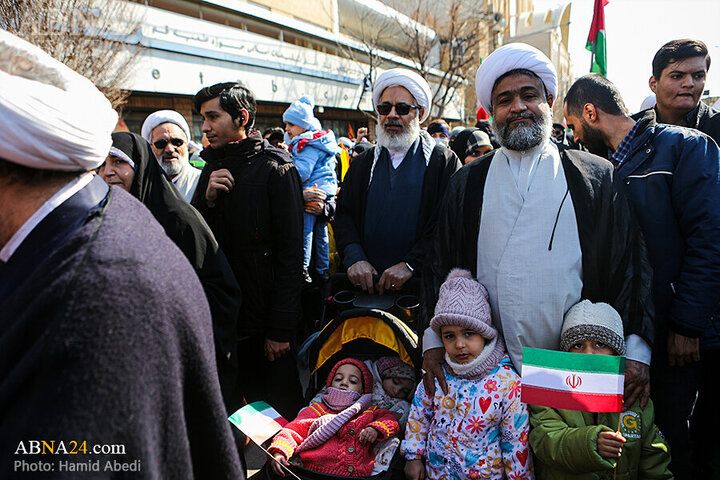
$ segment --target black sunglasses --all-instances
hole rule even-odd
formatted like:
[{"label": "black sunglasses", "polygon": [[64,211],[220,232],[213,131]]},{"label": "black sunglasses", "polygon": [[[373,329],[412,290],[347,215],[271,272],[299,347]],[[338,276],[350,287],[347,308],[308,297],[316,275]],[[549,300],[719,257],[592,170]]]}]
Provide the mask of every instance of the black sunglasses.
[{"label": "black sunglasses", "polygon": [[387,102],[376,105],[377,112],[381,115],[388,115],[391,111],[393,107],[395,107],[396,113],[401,116],[406,115],[410,112],[411,109],[420,109],[421,107],[402,102],[400,103],[394,104]]},{"label": "black sunglasses", "polygon": [[161,139],[153,143],[153,144],[157,149],[162,150],[170,143],[175,147],[179,147],[185,144],[185,140],[178,138],[171,138],[169,141],[165,139]]}]

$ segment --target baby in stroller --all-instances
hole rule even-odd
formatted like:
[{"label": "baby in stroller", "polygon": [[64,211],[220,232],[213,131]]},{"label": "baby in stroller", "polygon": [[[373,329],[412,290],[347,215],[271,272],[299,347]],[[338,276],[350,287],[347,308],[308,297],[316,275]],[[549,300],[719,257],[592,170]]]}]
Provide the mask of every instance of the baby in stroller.
[{"label": "baby in stroller", "polygon": [[327,391],[319,402],[313,403],[302,411],[276,435],[269,449],[270,454],[278,461],[271,464],[272,471],[279,476],[285,476],[278,462],[288,466],[288,459],[297,454],[304,468],[325,474],[348,476],[369,476],[373,470],[376,453],[373,448],[374,442],[387,440],[399,431],[399,424],[396,415],[373,404],[373,375],[364,363],[355,359],[349,358],[340,361],[333,367],[326,382]]}]

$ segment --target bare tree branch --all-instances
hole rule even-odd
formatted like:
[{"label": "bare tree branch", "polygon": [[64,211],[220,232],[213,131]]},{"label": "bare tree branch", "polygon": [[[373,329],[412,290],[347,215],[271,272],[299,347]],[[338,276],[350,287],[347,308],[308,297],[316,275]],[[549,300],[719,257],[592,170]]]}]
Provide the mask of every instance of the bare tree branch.
[{"label": "bare tree branch", "polygon": [[0,0],[0,27],[36,45],[67,66],[90,79],[106,96],[115,108],[122,106],[130,93],[123,88],[139,53],[139,46],[125,44],[125,39],[137,32],[141,23],[130,3],[117,0]]}]

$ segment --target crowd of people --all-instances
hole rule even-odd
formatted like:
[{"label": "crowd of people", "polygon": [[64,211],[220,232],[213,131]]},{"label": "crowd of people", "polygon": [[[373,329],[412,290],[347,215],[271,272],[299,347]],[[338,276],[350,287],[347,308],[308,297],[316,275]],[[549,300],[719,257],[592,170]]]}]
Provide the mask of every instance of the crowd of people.
[{"label": "crowd of people", "polygon": [[[565,124],[553,123],[552,107],[558,95],[558,75],[551,61],[536,48],[518,42],[497,48],[478,68],[475,83],[478,104],[493,117],[468,128],[430,119],[433,95],[429,84],[414,71],[396,67],[378,74],[371,95],[377,118],[373,140],[365,127],[351,140],[322,127],[310,96],[299,97],[283,113],[284,128],[255,129],[257,103],[250,87],[233,81],[202,88],[194,97],[206,147],[191,159],[192,134],[185,117],[164,109],[147,116],[139,134],[116,130],[118,115],[92,83],[30,44],[0,29],[0,248],[0,478],[27,475],[24,464],[48,459],[25,453],[30,441],[122,445],[127,458],[140,461],[140,471],[99,473],[97,478],[245,478],[244,438],[230,427],[227,416],[246,403],[264,400],[291,422],[271,441],[265,476],[282,478],[291,464],[335,476],[376,476],[402,456],[407,480],[503,478],[718,478],[720,412],[711,404],[719,387],[712,379],[720,349],[720,112],[700,101],[711,59],[700,40],[670,40],[654,56],[649,84],[657,104],[632,115],[614,84],[598,73],[575,80],[563,100]],[[349,286],[372,295],[399,292],[414,278],[419,286],[422,373],[396,357],[342,359],[333,367],[321,391],[308,406],[299,378],[297,348],[304,334],[303,294],[312,286],[326,285],[332,273],[345,272]],[[626,357],[624,413],[599,414],[525,405],[519,398],[524,347]],[[79,478],[77,471],[52,464],[51,478]]]}]

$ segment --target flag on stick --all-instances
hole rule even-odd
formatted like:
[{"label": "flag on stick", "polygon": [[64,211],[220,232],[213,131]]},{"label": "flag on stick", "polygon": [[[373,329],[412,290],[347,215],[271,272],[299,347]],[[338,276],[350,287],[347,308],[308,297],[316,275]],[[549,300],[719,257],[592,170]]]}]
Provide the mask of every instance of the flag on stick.
[{"label": "flag on stick", "polygon": [[595,412],[621,412],[623,399],[625,358],[621,356],[599,355],[573,353],[531,348],[523,348],[521,400],[525,403],[555,408]]},{"label": "flag on stick", "polygon": [[279,432],[288,422],[275,410],[266,402],[258,401],[245,406],[238,410],[229,417],[230,422],[255,442],[259,446]]},{"label": "flag on stick", "polygon": [[588,38],[586,45],[586,49],[592,53],[591,58],[591,65],[590,72],[599,73],[606,77],[607,73],[606,41],[605,30],[604,8],[609,2],[609,0],[595,0],[593,18]]}]

